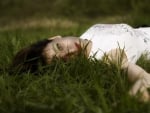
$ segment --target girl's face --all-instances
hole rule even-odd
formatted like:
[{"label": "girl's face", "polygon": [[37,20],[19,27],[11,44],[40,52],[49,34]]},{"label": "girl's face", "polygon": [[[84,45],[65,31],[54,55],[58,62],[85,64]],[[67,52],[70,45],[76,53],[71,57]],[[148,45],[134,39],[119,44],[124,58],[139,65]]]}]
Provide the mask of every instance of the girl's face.
[{"label": "girl's face", "polygon": [[77,55],[82,51],[80,50],[85,50],[84,52],[87,57],[88,57],[91,49],[92,43],[91,41],[87,40],[80,39],[76,37],[65,37],[63,38],[56,38],[51,41],[53,42],[51,42],[47,45],[43,51],[42,55],[45,57],[47,65],[48,64],[49,64],[54,57],[58,58],[62,58],[62,59],[66,60],[71,57]]}]

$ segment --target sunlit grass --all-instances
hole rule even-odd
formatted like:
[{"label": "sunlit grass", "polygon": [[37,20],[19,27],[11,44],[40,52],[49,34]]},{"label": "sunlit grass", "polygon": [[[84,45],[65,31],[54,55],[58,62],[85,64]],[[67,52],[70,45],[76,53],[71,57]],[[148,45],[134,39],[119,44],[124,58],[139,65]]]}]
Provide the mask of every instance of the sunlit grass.
[{"label": "sunlit grass", "polygon": [[60,18],[62,19],[57,18],[53,19],[54,18],[48,18],[44,17],[46,18],[32,18],[24,19],[20,20],[8,21],[8,23],[0,26],[0,30],[2,31],[7,30],[12,30],[21,28],[25,29],[30,28],[35,28],[39,27],[38,28],[40,27],[45,28],[56,27],[58,26],[62,28],[78,27],[80,25],[76,22],[71,20]]}]

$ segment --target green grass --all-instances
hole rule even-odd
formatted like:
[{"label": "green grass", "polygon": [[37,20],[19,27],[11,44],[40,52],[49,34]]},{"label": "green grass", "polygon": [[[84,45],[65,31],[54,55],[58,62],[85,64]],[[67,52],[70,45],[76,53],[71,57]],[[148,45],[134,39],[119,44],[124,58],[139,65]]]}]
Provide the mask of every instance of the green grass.
[{"label": "green grass", "polygon": [[[63,28],[59,27],[47,28],[38,28],[20,29],[12,30],[0,31],[0,113],[150,113],[150,103],[143,103],[136,99],[128,95],[128,91],[131,85],[127,80],[127,74],[121,70],[117,67],[113,65],[109,66],[102,61],[93,60],[87,59],[82,56],[78,58],[73,59],[67,62],[57,61],[46,67],[43,67],[47,70],[41,70],[41,74],[37,75],[34,75],[30,73],[17,74],[17,72],[12,75],[9,75],[9,66],[13,57],[18,50],[27,45],[38,40],[46,38],[54,35],[61,34],[62,36],[71,35],[79,36],[83,32],[85,31],[88,26],[75,26],[77,27]],[[146,70],[150,72],[149,67],[150,61],[148,61],[143,58],[141,58],[138,62],[139,65],[143,66]]]}]

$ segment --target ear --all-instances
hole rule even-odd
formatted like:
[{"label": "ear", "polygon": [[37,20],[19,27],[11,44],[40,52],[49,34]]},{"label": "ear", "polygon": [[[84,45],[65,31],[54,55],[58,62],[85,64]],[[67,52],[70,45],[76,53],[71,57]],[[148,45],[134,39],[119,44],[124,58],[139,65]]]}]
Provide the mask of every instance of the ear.
[{"label": "ear", "polygon": [[58,35],[56,36],[54,36],[47,39],[50,40],[54,40],[52,39],[62,38],[62,36]]}]

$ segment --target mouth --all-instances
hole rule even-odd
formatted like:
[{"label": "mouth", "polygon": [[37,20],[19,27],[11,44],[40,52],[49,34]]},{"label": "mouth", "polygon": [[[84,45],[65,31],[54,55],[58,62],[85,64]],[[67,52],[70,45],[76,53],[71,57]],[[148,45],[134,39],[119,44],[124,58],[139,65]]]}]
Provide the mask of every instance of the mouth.
[{"label": "mouth", "polygon": [[79,52],[82,48],[81,47],[81,44],[75,42],[75,46]]}]

